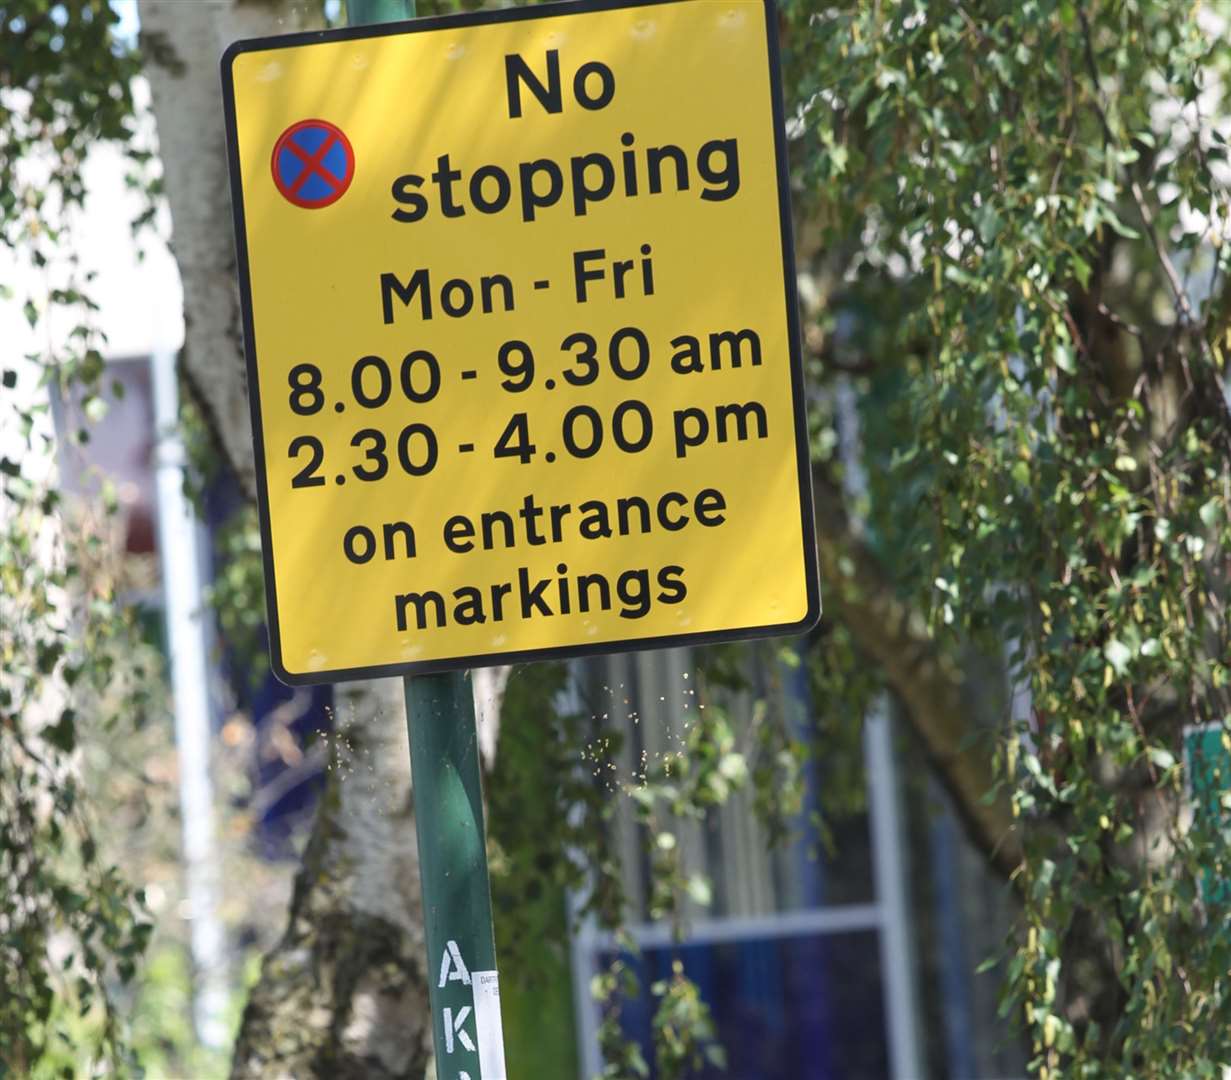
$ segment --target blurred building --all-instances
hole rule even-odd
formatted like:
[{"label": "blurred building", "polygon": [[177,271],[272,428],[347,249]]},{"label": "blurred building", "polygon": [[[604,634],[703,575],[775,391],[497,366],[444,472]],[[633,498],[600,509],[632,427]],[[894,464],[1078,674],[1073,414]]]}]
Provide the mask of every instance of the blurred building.
[{"label": "blurred building", "polygon": [[[714,1014],[729,1066],[700,1074],[707,1080],[855,1080],[861,1078],[982,1080],[1025,1075],[1025,1058],[1011,1030],[997,1015],[997,974],[974,974],[982,961],[998,953],[1011,915],[1007,886],[990,876],[969,844],[886,699],[864,720],[861,761],[840,764],[865,770],[866,811],[837,818],[832,855],[820,850],[810,816],[826,805],[826,761],[808,762],[804,805],[794,838],[775,847],[757,817],[750,789],[736,790],[708,824],[674,823],[683,864],[712,880],[712,904],[689,912],[687,940],[674,947],[670,927],[648,919],[648,839],[634,822],[630,799],[621,800],[614,829],[633,909],[631,932],[642,953],[634,960],[644,987],[668,975],[677,956]],[[696,715],[696,677],[687,649],[614,656],[577,665],[576,707],[601,715],[625,737],[621,771],[632,775],[642,755],[652,759],[678,746],[686,724]],[[574,1010],[584,1077],[601,1070],[596,1034],[600,1018],[588,988],[617,945],[592,924],[582,924],[572,940]],[[763,662],[748,671],[750,691],[725,703],[735,725],[752,726],[754,700],[783,711],[803,731],[811,704],[801,666],[771,669]],[[653,1062],[649,1033],[653,1002],[645,992],[623,1010],[623,1024]],[[757,649],[762,662],[775,651]]]}]

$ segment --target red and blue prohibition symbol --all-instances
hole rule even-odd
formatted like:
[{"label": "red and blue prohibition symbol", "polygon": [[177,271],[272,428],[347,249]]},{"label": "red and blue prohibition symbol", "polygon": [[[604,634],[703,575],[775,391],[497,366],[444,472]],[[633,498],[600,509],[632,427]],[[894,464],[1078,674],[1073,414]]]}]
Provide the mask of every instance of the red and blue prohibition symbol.
[{"label": "red and blue prohibition symbol", "polygon": [[331,205],[345,193],[353,179],[355,164],[354,152],[347,137],[337,126],[321,119],[309,119],[295,123],[284,131],[275,144],[271,162],[273,178],[278,189],[285,198],[296,206],[315,209]]}]

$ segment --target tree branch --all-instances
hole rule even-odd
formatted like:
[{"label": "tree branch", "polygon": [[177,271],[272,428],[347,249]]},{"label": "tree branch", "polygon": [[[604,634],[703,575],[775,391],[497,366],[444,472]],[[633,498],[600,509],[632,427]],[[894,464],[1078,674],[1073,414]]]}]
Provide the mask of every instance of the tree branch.
[{"label": "tree branch", "polygon": [[851,632],[861,649],[880,664],[963,823],[971,840],[1000,875],[1010,879],[1022,860],[1020,829],[1014,821],[1007,797],[1003,792],[986,801],[995,784],[990,746],[994,731],[974,710],[965,674],[934,642],[918,613],[901,601],[871,552],[852,533],[840,493],[818,472],[814,473],[818,551],[827,605]]}]

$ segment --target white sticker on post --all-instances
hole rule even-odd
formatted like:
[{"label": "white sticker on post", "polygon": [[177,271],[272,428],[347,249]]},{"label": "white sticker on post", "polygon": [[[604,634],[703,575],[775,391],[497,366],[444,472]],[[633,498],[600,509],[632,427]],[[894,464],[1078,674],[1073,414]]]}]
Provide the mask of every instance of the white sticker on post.
[{"label": "white sticker on post", "polygon": [[484,1080],[507,1080],[497,970],[485,971],[475,971],[471,973],[475,1018],[481,1074]]}]

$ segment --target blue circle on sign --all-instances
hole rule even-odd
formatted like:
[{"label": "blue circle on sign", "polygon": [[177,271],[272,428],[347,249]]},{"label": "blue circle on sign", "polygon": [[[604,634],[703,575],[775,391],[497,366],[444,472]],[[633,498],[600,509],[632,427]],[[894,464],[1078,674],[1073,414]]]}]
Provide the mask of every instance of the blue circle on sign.
[{"label": "blue circle on sign", "polygon": [[306,208],[319,208],[330,205],[342,196],[349,187],[354,174],[355,163],[353,150],[344,132],[335,125],[320,119],[302,120],[287,128],[278,139],[273,150],[271,165],[274,181],[281,194],[295,205]]}]

